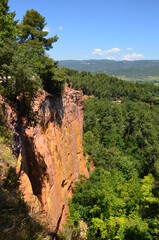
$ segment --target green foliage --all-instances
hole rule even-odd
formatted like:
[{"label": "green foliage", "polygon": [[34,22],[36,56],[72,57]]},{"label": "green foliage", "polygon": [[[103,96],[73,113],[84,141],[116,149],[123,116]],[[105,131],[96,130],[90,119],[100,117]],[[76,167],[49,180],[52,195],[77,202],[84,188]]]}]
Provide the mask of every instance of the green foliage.
[{"label": "green foliage", "polygon": [[149,233],[149,227],[147,222],[142,220],[142,218],[138,216],[131,215],[128,220],[125,227],[123,235],[125,237],[122,239],[127,239],[132,240],[136,239],[140,240],[149,240],[153,239],[151,235]]},{"label": "green foliage", "polygon": [[142,181],[142,185],[141,189],[142,197],[143,204],[145,205],[145,208],[149,208],[150,203],[151,204],[153,204],[157,203],[157,199],[154,197],[152,192],[154,185],[154,179],[152,175],[150,173],[147,177],[146,175]]},{"label": "green foliage", "polygon": [[[85,72],[78,73],[77,71],[66,69],[67,80],[68,84],[73,85],[76,89],[81,88],[86,95],[84,117],[84,131],[83,135],[84,153],[88,158],[89,161],[93,161],[96,167],[93,173],[90,172],[90,179],[81,179],[75,186],[73,198],[70,204],[70,218],[75,226],[79,227],[79,222],[82,220],[87,224],[88,228],[87,234],[89,239],[158,239],[159,235],[158,227],[159,219],[158,208],[159,210],[158,187],[159,178],[158,171],[159,147],[159,123],[158,116],[159,110],[157,100],[159,96],[159,87],[152,84],[129,83],[103,74],[92,74]],[[153,173],[153,177],[150,173]]]},{"label": "green foliage", "polygon": [[[33,117],[32,106],[31,104],[34,97],[38,89],[42,86],[41,83],[40,77],[36,74],[36,55],[35,55],[28,50],[25,46],[17,46],[17,48],[14,52],[14,54],[11,59],[9,65],[6,65],[6,69],[5,69],[7,72],[6,77],[3,78],[1,82],[2,90],[2,94],[4,98],[8,101],[18,114],[19,118],[26,117],[29,123]],[[3,67],[4,70],[4,64],[2,67]]]},{"label": "green foliage", "polygon": [[13,13],[9,13],[9,11],[8,0],[2,0],[0,4],[0,47],[4,46],[9,38],[10,39],[16,38],[15,37],[17,32],[16,29],[16,21],[14,21],[14,18],[15,14]]},{"label": "green foliage", "polygon": [[[37,56],[35,62],[34,60],[33,66],[36,66],[35,72],[38,74],[41,79],[44,90],[48,91],[50,93],[57,94],[57,95],[61,94],[63,90],[64,84],[63,74],[61,74],[62,70],[57,68],[57,63],[53,61],[53,59],[48,57],[45,52],[47,49],[47,51],[53,48],[53,43],[55,43],[58,39],[58,37],[56,36],[49,38],[47,37],[48,33],[45,29],[44,29],[47,23],[45,22],[45,18],[39,14],[36,10],[32,9],[31,10],[27,10],[26,14],[24,15],[22,23],[19,26],[20,33],[18,37],[18,42],[21,44],[26,46],[32,52],[34,56]],[[35,59],[35,57],[32,58]]]},{"label": "green foliage", "polygon": [[64,86],[64,74],[62,70],[57,68],[57,63],[47,56],[45,51],[52,48],[53,43],[57,41],[57,36],[49,38],[47,37],[48,33],[43,29],[46,25],[45,18],[38,13],[37,11],[32,9],[27,11],[23,19],[22,23],[18,25],[14,19],[15,13],[9,13],[8,1],[7,0],[0,3],[0,9],[1,13],[0,18],[0,92],[3,96],[11,105],[17,113],[19,122],[22,122],[22,118],[25,117],[29,125],[35,120],[35,115],[32,110],[32,103],[35,95],[39,88],[43,88],[47,91],[59,95],[62,93]]},{"label": "green foliage", "polygon": [[42,61],[42,68],[40,72],[40,74],[42,81],[44,89],[45,90],[50,93],[51,93],[59,95],[63,92],[64,88],[65,78],[65,73],[64,69],[60,68],[61,69],[57,68],[57,63],[55,62],[50,58],[46,56],[45,56]]},{"label": "green foliage", "polygon": [[74,88],[78,89],[80,88],[83,90],[84,94],[90,95],[92,94],[97,97],[101,99],[101,98],[105,98],[108,100],[122,100],[123,102],[129,99],[129,100],[136,101],[141,101],[156,105],[158,104],[159,92],[159,87],[154,85],[155,84],[141,84],[137,82],[135,83],[125,81],[120,79],[116,77],[110,76],[107,75],[102,73],[92,74],[89,72],[85,72],[77,73],[79,72],[74,70],[68,69],[70,70],[66,69],[67,81],[69,84],[72,83]]},{"label": "green foliage", "polygon": [[48,34],[48,32],[43,30],[46,25],[45,18],[39,14],[36,10],[32,9],[31,10],[27,10],[22,22],[19,26],[21,31],[21,33],[18,40],[21,43],[26,43],[34,48],[38,49],[36,50],[41,50],[42,47],[45,50],[49,50],[51,47],[52,49],[52,44],[58,40],[57,36],[52,37],[50,38],[46,38],[46,37]]},{"label": "green foliage", "polygon": [[15,168],[11,167],[9,167],[7,175],[5,179],[4,178],[3,187],[6,188],[8,190],[12,190],[18,187],[19,183],[18,180],[18,176],[16,174]]},{"label": "green foliage", "polygon": [[11,144],[11,140],[12,134],[10,130],[9,131],[8,126],[6,126],[6,123],[4,119],[3,112],[3,108],[4,107],[0,106],[0,143],[5,143],[9,145]]},{"label": "green foliage", "polygon": [[79,226],[75,226],[70,222],[65,224],[64,225],[62,231],[59,232],[58,235],[61,240],[63,239],[68,240],[74,239],[83,240],[81,239],[85,240],[81,237],[80,238],[81,230]]},{"label": "green foliage", "polygon": [[[88,180],[81,183],[76,184],[75,191],[76,194],[73,198],[73,202],[79,202],[83,206],[87,206],[87,211],[84,213],[83,218],[84,220],[89,219],[96,217],[100,217],[102,215],[103,218],[108,218],[112,216],[127,214],[131,212],[136,210],[137,206],[140,196],[139,187],[140,189],[140,184],[138,179],[125,180],[122,173],[118,171],[115,171],[111,173],[106,171],[102,169],[96,169],[93,173]],[[92,190],[92,183],[95,186]],[[87,213],[89,216],[88,218]],[[125,208],[126,205],[126,210]]]},{"label": "green foliage", "polygon": [[123,171],[128,175],[136,172],[141,176],[143,176],[154,169],[154,165],[159,156],[158,148],[159,134],[157,112],[158,114],[158,107],[154,105],[151,109],[147,104],[140,101],[134,102],[128,100],[119,105],[115,102],[103,98],[103,99],[92,98],[85,101],[84,124],[84,151],[92,157],[96,165],[99,166],[105,167],[109,170],[116,168]]},{"label": "green foliage", "polygon": [[[82,219],[88,224],[88,239],[157,239],[158,235],[158,218],[154,210],[158,208],[159,200],[152,194],[152,188],[154,180],[151,174],[144,178],[144,180],[140,182],[140,178],[131,178],[130,180],[126,180],[121,172],[115,170],[111,173],[101,169],[96,169],[92,174],[89,179],[79,181],[75,186],[72,202],[70,202],[70,218],[74,222],[74,226],[78,226],[79,221]],[[148,208],[150,212],[149,212],[145,209]]]},{"label": "green foliage", "polygon": [[23,240],[40,240],[44,239],[43,234],[44,231],[42,227],[37,223],[33,220],[29,214],[29,209],[21,198],[19,191],[16,189],[17,185],[17,178],[15,174],[15,169],[13,168],[9,168],[7,179],[4,180],[3,188],[2,189],[0,185],[0,239],[3,240],[18,240],[16,239]]},{"label": "green foliage", "polygon": [[2,0],[0,4],[0,76],[1,78],[5,77],[5,79],[8,75],[8,68],[7,68],[10,63],[10,61],[12,58],[14,50],[14,46],[16,38],[17,31],[16,24],[17,23],[14,19],[15,14],[13,13],[9,13],[9,9],[8,2],[7,0]]},{"label": "green foliage", "polygon": [[[8,130],[2,126],[0,127],[0,174],[1,182],[0,184],[2,184],[2,181],[3,179],[6,175],[8,171],[8,167],[15,167],[16,165],[15,157],[12,153],[12,150],[10,149],[11,143],[11,136],[10,131],[8,134]],[[2,128],[3,130],[2,132],[1,130]]]}]

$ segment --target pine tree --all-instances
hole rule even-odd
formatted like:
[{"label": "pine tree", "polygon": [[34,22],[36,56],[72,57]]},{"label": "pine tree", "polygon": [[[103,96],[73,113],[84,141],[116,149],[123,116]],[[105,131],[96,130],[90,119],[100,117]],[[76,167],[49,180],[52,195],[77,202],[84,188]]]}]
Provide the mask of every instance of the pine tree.
[{"label": "pine tree", "polygon": [[24,43],[28,44],[33,47],[38,49],[49,50],[53,47],[52,44],[57,41],[58,37],[56,36],[50,38],[46,38],[48,34],[48,32],[46,31],[44,31],[44,29],[47,23],[45,22],[45,18],[39,14],[36,10],[32,9],[31,10],[27,10],[22,22],[19,26],[21,31],[21,33],[18,40],[20,43]]},{"label": "pine tree", "polygon": [[12,39],[15,38],[16,34],[16,26],[17,22],[14,20],[15,14],[14,12],[9,13],[9,11],[8,0],[1,0],[0,5],[0,44],[1,48],[3,43],[4,44],[8,39]]}]

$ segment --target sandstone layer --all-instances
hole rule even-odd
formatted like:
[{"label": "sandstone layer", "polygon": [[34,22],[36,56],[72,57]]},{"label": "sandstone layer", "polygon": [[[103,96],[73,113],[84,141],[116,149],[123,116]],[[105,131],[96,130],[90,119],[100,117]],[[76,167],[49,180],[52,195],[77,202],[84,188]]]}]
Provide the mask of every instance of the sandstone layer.
[{"label": "sandstone layer", "polygon": [[45,92],[38,93],[34,103],[34,110],[37,111],[38,117],[38,124],[34,127],[26,128],[20,136],[20,152],[18,160],[17,172],[20,176],[20,189],[23,195],[24,199],[30,206],[32,214],[36,216],[52,230],[58,230],[62,225],[65,222],[68,210],[68,200],[72,195],[72,188],[74,183],[78,178],[80,173],[88,176],[86,165],[86,162],[83,156],[82,143],[83,115],[84,104],[82,91],[76,91],[66,86],[64,94],[59,97],[50,95]]}]

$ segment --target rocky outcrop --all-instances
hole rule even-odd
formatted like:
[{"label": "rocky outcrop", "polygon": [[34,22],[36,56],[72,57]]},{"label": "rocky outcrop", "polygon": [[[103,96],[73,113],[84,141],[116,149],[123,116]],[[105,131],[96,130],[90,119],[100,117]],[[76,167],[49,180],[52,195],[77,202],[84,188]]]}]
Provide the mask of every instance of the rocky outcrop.
[{"label": "rocky outcrop", "polygon": [[41,221],[45,224],[48,225],[51,230],[58,230],[62,225],[65,222],[68,210],[68,200],[72,195],[72,187],[74,183],[78,178],[80,173],[88,176],[85,159],[83,158],[82,141],[83,117],[83,111],[84,105],[83,96],[81,91],[76,91],[66,86],[64,94],[59,97],[52,96],[44,92],[38,93],[34,103],[34,109],[38,114],[38,124],[34,127],[26,128],[20,138],[21,146],[18,161],[17,172],[20,176],[20,189],[23,195],[24,199],[29,205],[33,214]]}]

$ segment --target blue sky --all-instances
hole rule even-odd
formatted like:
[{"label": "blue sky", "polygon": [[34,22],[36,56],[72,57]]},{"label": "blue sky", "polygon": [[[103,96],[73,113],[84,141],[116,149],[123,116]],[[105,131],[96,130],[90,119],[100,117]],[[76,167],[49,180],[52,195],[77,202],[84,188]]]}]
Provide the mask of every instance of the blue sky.
[{"label": "blue sky", "polygon": [[107,59],[122,60],[155,59],[159,59],[159,0],[66,0],[9,0],[10,11],[16,11],[16,18],[21,21],[23,16],[27,10],[32,8],[38,11],[41,15],[45,17],[47,24],[46,28],[49,32],[49,36],[58,35],[59,39],[54,45],[53,49],[48,54],[56,60],[77,59]]}]

